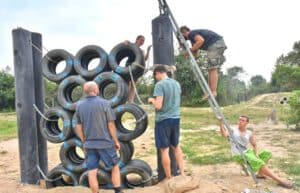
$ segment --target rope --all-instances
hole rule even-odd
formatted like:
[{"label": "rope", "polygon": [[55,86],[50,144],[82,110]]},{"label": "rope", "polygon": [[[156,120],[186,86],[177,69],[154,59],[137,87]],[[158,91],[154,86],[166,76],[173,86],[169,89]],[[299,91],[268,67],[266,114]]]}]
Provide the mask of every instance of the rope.
[{"label": "rope", "polygon": [[130,77],[131,81],[131,85],[133,86],[135,94],[137,97],[139,102],[143,105],[145,105],[140,98],[136,88],[136,86],[133,76],[130,64],[128,67],[129,69]]},{"label": "rope", "polygon": [[[42,55],[43,53],[43,52],[38,46],[34,44],[30,41],[31,46],[41,53]],[[55,63],[59,62],[57,61],[52,60],[49,56],[45,55],[46,58],[50,61],[54,63]],[[48,52],[49,52],[48,48],[47,50],[43,45],[42,48]]]},{"label": "rope", "polygon": [[37,165],[37,168],[40,173],[45,181],[52,182],[62,179],[62,176],[60,176],[57,178],[53,179],[49,179],[44,173],[41,169],[39,165]]},{"label": "rope", "polygon": [[49,108],[49,107],[45,102],[44,105],[48,110]]},{"label": "rope", "polygon": [[35,112],[38,112],[40,116],[44,119],[48,121],[52,121],[55,122],[59,120],[60,119],[52,120],[54,119],[49,119],[40,111],[36,105],[37,104],[33,104],[33,108],[37,111]]}]

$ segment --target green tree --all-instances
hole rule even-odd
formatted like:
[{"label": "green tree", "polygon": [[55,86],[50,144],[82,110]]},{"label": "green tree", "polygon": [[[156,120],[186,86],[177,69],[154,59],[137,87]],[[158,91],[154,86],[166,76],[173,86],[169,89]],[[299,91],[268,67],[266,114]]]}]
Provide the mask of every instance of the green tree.
[{"label": "green tree", "polygon": [[292,51],[290,51],[287,55],[283,55],[283,54],[277,59],[275,69],[272,74],[271,81],[272,90],[276,92],[283,91],[291,91],[300,88],[300,41],[294,43]]},{"label": "green tree", "polygon": [[270,86],[267,82],[265,78],[263,76],[259,75],[254,75],[256,76],[251,77],[250,81],[250,85],[248,91],[248,97],[251,98],[260,94],[267,93],[271,91]]},{"label": "green tree", "polygon": [[289,52],[286,56],[282,55],[278,58],[276,63],[279,64],[286,64],[290,66],[296,66],[300,67],[300,41],[296,42],[295,42],[293,46],[293,50]]},{"label": "green tree", "polygon": [[296,128],[299,129],[300,127],[300,90],[297,90],[293,92],[291,98],[290,96],[289,101],[288,103],[290,107],[288,119],[287,117],[287,124],[296,124]]},{"label": "green tree", "polygon": [[196,105],[201,105],[201,97],[203,94],[203,92],[201,88],[194,75],[188,60],[185,57],[181,52],[180,54],[175,57],[175,62],[177,69],[175,75],[175,76],[177,80],[181,85],[182,93],[182,104],[187,106]]},{"label": "green tree", "polygon": [[4,110],[5,109],[15,109],[15,91],[14,76],[2,70],[1,72],[0,70],[0,111]]},{"label": "green tree", "polygon": [[45,103],[49,106],[56,106],[57,104],[57,95],[58,85],[46,79],[44,79],[45,94],[44,98],[45,96]]},{"label": "green tree", "polygon": [[244,73],[244,69],[241,67],[235,66],[227,69],[227,75],[220,73],[218,87],[218,94],[217,98],[220,104],[225,105],[233,104],[238,103],[247,99],[246,95],[247,91],[246,85],[244,81],[240,80],[240,76]]},{"label": "green tree", "polygon": [[271,82],[272,90],[276,92],[292,91],[293,90],[300,89],[300,67],[296,66],[292,66],[284,64],[277,64],[273,73],[272,72]]}]

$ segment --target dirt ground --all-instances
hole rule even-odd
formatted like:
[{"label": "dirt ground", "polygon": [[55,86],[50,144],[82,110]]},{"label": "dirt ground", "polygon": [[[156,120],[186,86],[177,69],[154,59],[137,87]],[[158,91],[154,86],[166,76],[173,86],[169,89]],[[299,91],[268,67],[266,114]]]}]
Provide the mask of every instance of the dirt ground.
[{"label": "dirt ground", "polygon": [[[259,181],[259,186],[255,187],[251,177],[243,175],[239,166],[233,163],[222,165],[218,165],[198,166],[186,164],[187,172],[192,174],[194,180],[197,180],[199,187],[195,190],[188,192],[207,193],[240,193],[246,188],[250,189],[250,193],[263,193],[267,192],[280,193],[295,193],[300,191],[294,189],[290,190],[277,186],[276,183],[269,179]],[[78,193],[90,193],[89,189],[84,187],[64,187],[49,189],[44,189],[36,185],[25,185],[20,183],[19,159],[18,150],[18,142],[16,138],[12,140],[0,142],[0,193],[63,193],[67,192]],[[277,143],[285,143],[289,140],[295,139],[298,144],[292,144],[299,147],[300,132],[285,132],[286,136],[281,138],[279,130],[286,127],[285,125],[269,125],[266,123],[262,123],[257,125],[250,125],[250,127],[255,128],[255,133],[257,133],[258,145],[272,151],[274,156],[284,158],[287,156],[287,151],[286,146],[278,145],[274,145],[274,139],[280,139]],[[156,160],[155,156],[147,156],[148,147],[153,146],[153,133],[147,130],[145,133],[134,142],[135,146],[135,156],[141,157],[141,156],[145,155],[144,160],[148,162],[154,170],[156,167]],[[50,169],[60,163],[58,155],[60,144],[49,144],[48,145],[49,169]],[[155,186],[144,188],[129,189],[124,191],[126,193],[159,193],[164,191],[163,185],[161,184]],[[275,173],[283,177],[288,177],[280,171],[275,169]],[[100,193],[113,192],[112,190],[101,190]]]}]

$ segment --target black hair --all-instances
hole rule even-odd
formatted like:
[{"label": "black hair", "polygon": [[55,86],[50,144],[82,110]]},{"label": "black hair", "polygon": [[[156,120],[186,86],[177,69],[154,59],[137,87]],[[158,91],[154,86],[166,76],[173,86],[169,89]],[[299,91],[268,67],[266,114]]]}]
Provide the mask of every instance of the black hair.
[{"label": "black hair", "polygon": [[164,65],[159,65],[155,67],[153,71],[153,75],[157,74],[156,73],[156,72],[163,73],[167,73],[167,70]]},{"label": "black hair", "polygon": [[190,29],[186,26],[182,26],[181,25],[180,30],[183,34],[183,31],[190,31]]}]

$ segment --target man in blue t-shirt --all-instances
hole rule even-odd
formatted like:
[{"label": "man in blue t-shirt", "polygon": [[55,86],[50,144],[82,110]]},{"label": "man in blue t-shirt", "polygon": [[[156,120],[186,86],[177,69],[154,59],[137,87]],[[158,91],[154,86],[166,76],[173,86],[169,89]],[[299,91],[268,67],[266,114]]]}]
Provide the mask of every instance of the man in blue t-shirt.
[{"label": "man in blue t-shirt", "polygon": [[[198,52],[198,50],[202,50],[206,51],[206,55],[208,66],[208,84],[212,93],[212,94],[215,98],[217,95],[218,74],[218,70],[225,61],[224,52],[227,48],[223,39],[223,37],[216,33],[210,30],[204,29],[195,30],[191,30],[186,26],[182,26],[180,29],[181,33],[182,33],[186,40],[190,40],[192,45],[191,50],[194,56],[197,56]],[[208,99],[207,95],[202,98],[204,99]]]},{"label": "man in blue t-shirt", "polygon": [[99,97],[98,98],[99,90],[98,86],[95,82],[91,81],[84,84],[83,89],[87,97],[81,100],[77,106],[76,110],[77,118],[76,132],[83,144],[86,156],[87,167],[89,171],[88,175],[89,183],[92,193],[99,193],[99,187],[97,177],[97,173],[100,159],[104,162],[107,167],[112,167],[111,175],[112,181],[114,187],[115,193],[121,193],[120,184],[121,186],[120,172],[118,164],[118,158],[116,150],[120,150],[120,145],[116,133],[116,128],[114,122],[116,118],[114,113],[108,101]]},{"label": "man in blue t-shirt", "polygon": [[159,65],[154,68],[153,74],[154,78],[158,81],[155,85],[154,92],[154,98],[149,98],[148,101],[150,103],[155,107],[155,141],[156,147],[160,150],[161,154],[161,160],[167,180],[171,178],[171,173],[169,151],[170,146],[173,148],[176,161],[180,171],[180,175],[184,175],[183,158],[183,154],[181,149],[179,145],[180,125],[180,102],[181,88],[179,83],[175,80],[168,77],[166,68],[162,65]]}]

